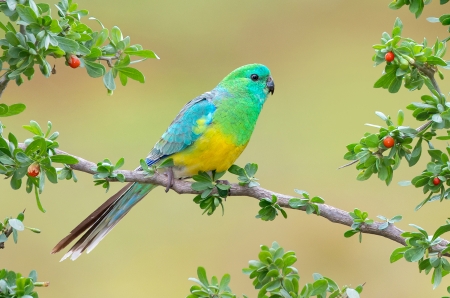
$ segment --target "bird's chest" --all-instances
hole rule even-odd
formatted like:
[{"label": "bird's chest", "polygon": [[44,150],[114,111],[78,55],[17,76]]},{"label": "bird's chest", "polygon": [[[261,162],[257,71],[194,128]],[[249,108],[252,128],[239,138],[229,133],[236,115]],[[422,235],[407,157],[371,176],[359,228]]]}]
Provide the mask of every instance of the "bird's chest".
[{"label": "bird's chest", "polygon": [[198,139],[189,147],[171,156],[175,165],[174,169],[174,173],[177,178],[186,177],[190,177],[196,174],[200,171],[204,171],[206,172],[214,170],[219,172],[226,171],[235,161],[240,155],[247,145],[248,141],[243,144],[237,144],[235,136],[225,134],[219,127],[211,127]]}]

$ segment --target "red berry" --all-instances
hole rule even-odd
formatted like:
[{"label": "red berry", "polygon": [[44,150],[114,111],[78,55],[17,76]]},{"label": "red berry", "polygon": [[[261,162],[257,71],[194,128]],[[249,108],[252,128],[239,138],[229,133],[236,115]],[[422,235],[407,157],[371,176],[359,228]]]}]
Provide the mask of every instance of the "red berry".
[{"label": "red berry", "polygon": [[385,60],[388,62],[392,62],[394,60],[395,56],[393,52],[391,50],[389,53],[388,51],[385,55]]},{"label": "red berry", "polygon": [[433,179],[433,183],[434,185],[438,185],[442,182],[441,181],[438,177],[434,177]]},{"label": "red berry", "polygon": [[390,148],[394,146],[395,142],[395,140],[390,136],[386,136],[388,137],[385,137],[383,141],[383,145],[388,148]]},{"label": "red berry", "polygon": [[80,65],[80,61],[78,57],[74,55],[71,55],[68,61],[69,66],[74,69],[79,67]]},{"label": "red berry", "polygon": [[29,176],[34,177],[38,176],[40,172],[40,165],[38,163],[35,163],[31,164],[28,168],[28,174]]}]

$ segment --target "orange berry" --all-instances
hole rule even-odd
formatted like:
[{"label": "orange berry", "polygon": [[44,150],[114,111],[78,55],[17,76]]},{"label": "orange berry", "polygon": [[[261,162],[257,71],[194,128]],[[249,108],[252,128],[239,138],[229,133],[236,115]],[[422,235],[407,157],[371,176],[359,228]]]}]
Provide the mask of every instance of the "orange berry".
[{"label": "orange berry", "polygon": [[395,144],[395,140],[390,136],[386,136],[388,137],[385,137],[383,141],[383,145],[388,148],[390,148],[394,146]]},{"label": "orange berry", "polygon": [[433,184],[437,186],[438,185],[442,182],[441,181],[438,177],[434,177],[433,180]]},{"label": "orange berry", "polygon": [[80,66],[80,62],[79,58],[75,55],[71,55],[68,61],[69,66],[72,68],[78,68]]},{"label": "orange berry", "polygon": [[28,167],[28,171],[27,172],[29,176],[34,177],[38,176],[40,172],[40,165],[38,163],[34,163],[32,164]]},{"label": "orange berry", "polygon": [[385,60],[388,62],[392,62],[394,60],[395,56],[395,55],[391,50],[389,53],[388,51],[385,55]]}]

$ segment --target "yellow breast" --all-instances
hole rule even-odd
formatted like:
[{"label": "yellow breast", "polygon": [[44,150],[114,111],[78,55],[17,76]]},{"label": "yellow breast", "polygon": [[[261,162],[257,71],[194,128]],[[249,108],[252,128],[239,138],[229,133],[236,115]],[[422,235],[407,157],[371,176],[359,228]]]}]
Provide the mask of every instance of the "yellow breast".
[{"label": "yellow breast", "polygon": [[219,172],[225,171],[231,166],[244,150],[247,144],[241,146],[237,146],[233,143],[231,138],[223,135],[217,128],[211,127],[205,131],[203,135],[187,148],[171,156],[175,165],[174,172],[177,177],[189,177],[194,175],[201,171],[206,171],[204,172],[215,170]]}]

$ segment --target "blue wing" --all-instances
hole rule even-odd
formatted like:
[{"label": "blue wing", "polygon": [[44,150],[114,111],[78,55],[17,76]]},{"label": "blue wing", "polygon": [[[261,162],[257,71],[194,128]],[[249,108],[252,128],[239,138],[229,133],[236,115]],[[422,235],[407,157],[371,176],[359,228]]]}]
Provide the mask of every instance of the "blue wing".
[{"label": "blue wing", "polygon": [[211,124],[216,107],[212,101],[215,95],[214,90],[197,97],[186,104],[170,125],[159,141],[156,144],[146,159],[146,164],[151,165],[164,158],[180,151],[184,149],[190,145],[201,136],[207,126]]}]

